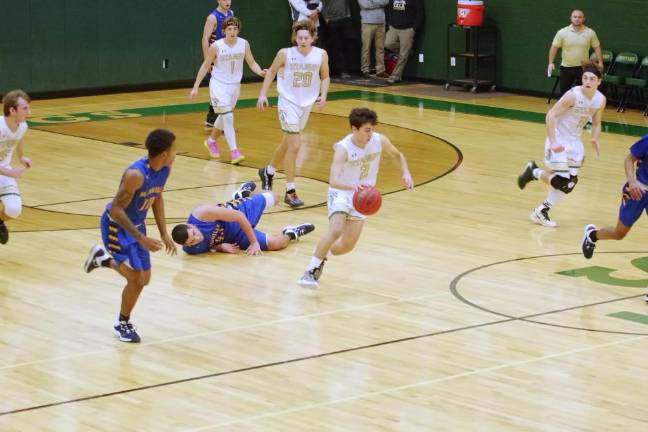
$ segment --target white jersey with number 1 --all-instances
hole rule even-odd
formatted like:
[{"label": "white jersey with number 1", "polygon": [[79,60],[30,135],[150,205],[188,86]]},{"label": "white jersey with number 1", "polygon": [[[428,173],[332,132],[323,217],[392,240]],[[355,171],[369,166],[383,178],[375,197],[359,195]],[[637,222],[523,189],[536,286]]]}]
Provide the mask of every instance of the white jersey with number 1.
[{"label": "white jersey with number 1", "polygon": [[218,54],[212,69],[211,76],[211,80],[224,84],[240,84],[243,74],[243,62],[245,57],[246,47],[246,40],[237,36],[236,42],[233,46],[229,46],[224,39],[220,39],[213,43],[218,47]]},{"label": "white jersey with number 1", "polygon": [[278,92],[281,96],[294,104],[303,107],[313,105],[320,93],[320,68],[322,63],[324,50],[313,46],[307,56],[300,53],[297,47],[286,48],[286,56],[285,65],[279,70],[277,78],[277,86]]},{"label": "white jersey with number 1", "polygon": [[604,100],[604,96],[597,90],[591,99],[587,98],[583,93],[582,86],[577,86],[570,89],[575,95],[575,103],[571,108],[556,118],[556,138],[560,143],[561,140],[579,140],[584,127],[594,114],[603,106]]}]

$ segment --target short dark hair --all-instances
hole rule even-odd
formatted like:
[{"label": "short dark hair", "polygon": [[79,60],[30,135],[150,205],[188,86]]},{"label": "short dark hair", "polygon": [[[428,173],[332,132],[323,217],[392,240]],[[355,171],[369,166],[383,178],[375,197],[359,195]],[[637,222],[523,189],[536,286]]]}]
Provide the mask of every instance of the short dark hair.
[{"label": "short dark hair", "polygon": [[239,30],[240,31],[242,27],[242,24],[239,18],[233,16],[226,18],[223,22],[220,29],[224,32],[227,27],[232,26],[236,26]]},{"label": "short dark hair", "polygon": [[602,73],[598,66],[591,62],[591,61],[584,64],[583,65],[583,74],[587,72],[589,72],[595,75],[600,79],[602,77]]},{"label": "short dark hair", "polygon": [[146,139],[145,145],[148,151],[149,157],[154,157],[162,153],[170,148],[173,144],[176,138],[174,134],[170,131],[165,129],[156,129],[149,133]]},{"label": "short dark hair", "polygon": [[19,89],[18,89],[7,92],[2,99],[4,116],[10,116],[10,108],[17,109],[18,105],[18,99],[23,98],[29,104],[31,100],[27,93]]},{"label": "short dark hair", "polygon": [[353,108],[349,115],[349,121],[350,125],[354,127],[359,128],[363,125],[368,123],[374,126],[377,124],[377,113],[369,108]]},{"label": "short dark hair", "polygon": [[172,237],[173,239],[177,244],[184,245],[188,238],[188,226],[185,224],[179,224],[174,227],[172,231]]}]

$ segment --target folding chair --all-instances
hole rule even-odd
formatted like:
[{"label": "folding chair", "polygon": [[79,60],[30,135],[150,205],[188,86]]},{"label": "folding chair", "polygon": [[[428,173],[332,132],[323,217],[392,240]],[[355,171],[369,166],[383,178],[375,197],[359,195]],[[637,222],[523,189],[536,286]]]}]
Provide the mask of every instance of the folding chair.
[{"label": "folding chair", "polygon": [[[630,52],[622,52],[617,54],[613,62],[610,66],[607,72],[603,77],[603,82],[610,87],[610,92],[613,100],[618,102],[617,112],[621,110],[623,97],[619,98],[618,93],[618,89],[624,89],[625,85],[625,80],[634,76],[638,61],[638,55]],[[611,99],[609,95],[607,99]],[[623,95],[625,97],[625,90]]]},{"label": "folding chair", "polygon": [[[648,56],[645,56],[642,60],[637,69],[634,76],[625,79],[625,89],[624,96],[619,107],[619,112],[624,112],[627,104],[636,93],[639,103],[643,103],[645,100],[644,95],[644,91],[648,85]],[[648,115],[648,104],[644,110],[644,115]]]}]

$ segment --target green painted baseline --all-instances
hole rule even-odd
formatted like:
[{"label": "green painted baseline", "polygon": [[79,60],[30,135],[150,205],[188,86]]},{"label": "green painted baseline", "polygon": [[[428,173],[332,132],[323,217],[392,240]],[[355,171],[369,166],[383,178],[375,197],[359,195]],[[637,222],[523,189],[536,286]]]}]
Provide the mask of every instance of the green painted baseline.
[{"label": "green painted baseline", "polygon": [[[545,118],[545,113],[456,102],[399,95],[395,95],[362,90],[350,90],[348,91],[338,91],[329,93],[327,100],[346,100],[351,99],[441,111],[476,115],[544,124]],[[129,118],[181,114],[205,111],[206,102],[184,104],[103,111],[75,113],[37,117],[29,121],[30,126],[36,126]],[[606,132],[640,137],[648,133],[648,127],[643,126],[603,121],[602,130]],[[244,99],[237,102],[237,108],[250,108],[256,106],[257,99]],[[271,104],[276,105],[277,101],[276,97],[270,99]]]}]

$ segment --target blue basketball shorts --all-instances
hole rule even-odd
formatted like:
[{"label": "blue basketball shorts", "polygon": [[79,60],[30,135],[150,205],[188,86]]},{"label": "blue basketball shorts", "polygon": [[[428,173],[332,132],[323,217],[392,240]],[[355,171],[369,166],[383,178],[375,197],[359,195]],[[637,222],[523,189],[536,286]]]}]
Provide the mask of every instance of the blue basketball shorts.
[{"label": "blue basketball shorts", "polygon": [[[126,231],[109,217],[108,211],[104,211],[100,223],[101,234],[104,246],[116,262],[120,265],[124,262],[134,270],[139,271],[145,271],[151,269],[150,253],[145,249]],[[146,225],[143,223],[136,227],[146,236]]]}]

